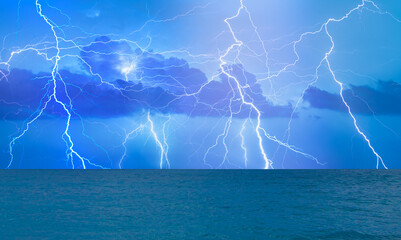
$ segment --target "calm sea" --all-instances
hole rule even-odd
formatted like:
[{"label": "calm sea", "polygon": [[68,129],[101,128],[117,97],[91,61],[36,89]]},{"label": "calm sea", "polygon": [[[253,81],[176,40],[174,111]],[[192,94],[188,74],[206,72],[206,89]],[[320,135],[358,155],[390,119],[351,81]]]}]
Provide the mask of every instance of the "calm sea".
[{"label": "calm sea", "polygon": [[401,239],[401,171],[351,170],[280,170],[266,171],[250,170],[246,171],[236,170],[130,170],[82,171],[60,170],[24,170],[18,171],[9,170],[0,172],[0,239],[365,239]]}]

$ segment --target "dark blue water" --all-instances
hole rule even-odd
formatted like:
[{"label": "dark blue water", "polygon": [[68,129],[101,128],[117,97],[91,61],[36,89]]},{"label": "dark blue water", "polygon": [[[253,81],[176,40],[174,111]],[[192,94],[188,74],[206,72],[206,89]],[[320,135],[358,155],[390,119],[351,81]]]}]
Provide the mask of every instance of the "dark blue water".
[{"label": "dark blue water", "polygon": [[401,171],[349,170],[323,170],[237,171],[171,170],[167,171],[149,170],[112,171],[27,170],[22,171],[0,171],[0,239],[190,239],[401,239]]}]

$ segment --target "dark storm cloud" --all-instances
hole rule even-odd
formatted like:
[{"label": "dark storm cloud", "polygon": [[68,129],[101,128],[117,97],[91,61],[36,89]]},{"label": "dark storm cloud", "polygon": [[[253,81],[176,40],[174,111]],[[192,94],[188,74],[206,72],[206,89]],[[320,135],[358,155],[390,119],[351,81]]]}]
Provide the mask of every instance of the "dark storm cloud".
[{"label": "dark storm cloud", "polygon": [[96,39],[91,45],[83,48],[83,51],[81,51],[81,56],[84,61],[91,66],[92,72],[99,74],[106,79],[113,79],[121,77],[121,70],[117,68],[123,64],[123,60],[121,56],[128,56],[128,54],[132,54],[133,52],[130,46],[126,42],[112,41],[109,37],[103,36]]},{"label": "dark storm cloud", "polygon": [[[344,96],[354,113],[363,114],[372,114],[372,113],[380,115],[401,115],[401,85],[393,81],[379,81],[376,89],[368,86],[355,86],[351,85],[350,89],[344,90]],[[339,95],[330,93],[316,88],[309,88],[304,97],[304,100],[310,103],[311,107],[339,111],[347,111]]]},{"label": "dark storm cloud", "polygon": [[[142,82],[127,82],[123,80],[117,80],[109,84],[102,84],[93,77],[72,73],[63,69],[60,73],[65,81],[68,94],[71,99],[74,112],[82,116],[98,117],[107,118],[128,115],[140,110],[146,109],[168,113],[186,114],[193,116],[230,116],[229,104],[232,97],[232,111],[235,117],[246,117],[251,114],[250,107],[245,105],[241,106],[241,100],[238,92],[235,88],[235,82],[226,78],[208,83],[198,94],[192,96],[180,95],[160,87],[145,86]],[[53,84],[49,75],[44,73],[35,75],[28,71],[15,69],[10,72],[8,80],[0,82],[0,113],[2,118],[26,118],[45,102],[41,99],[46,99],[52,91]],[[274,106],[265,100],[258,85],[249,83],[253,86],[243,92],[246,101],[253,101],[264,117],[287,116],[291,113],[291,106]],[[45,112],[45,116],[52,116],[65,115],[63,109],[52,101]],[[58,99],[66,103],[69,101],[64,92],[62,83],[58,80]],[[254,75],[247,73],[249,80],[254,81]],[[254,110],[252,116],[257,116]]]},{"label": "dark storm cloud", "polygon": [[[198,105],[196,105],[194,114],[199,115],[213,114],[214,115],[223,115],[227,116],[231,114],[231,112],[236,113],[234,116],[239,117],[256,116],[257,113],[248,105],[242,104],[242,98],[235,80],[227,78],[224,74],[219,81],[212,81],[204,87],[197,97]],[[239,65],[233,65],[235,66],[230,66],[228,70],[232,76],[234,76],[241,86],[250,86],[247,88],[243,88],[242,94],[246,102],[253,103],[261,113],[263,117],[267,117],[290,116],[292,109],[291,105],[283,106],[275,106],[266,100],[262,93],[262,90],[259,84],[257,84],[255,76],[247,72]],[[231,111],[229,108],[230,102],[231,100]]]},{"label": "dark storm cloud", "polygon": [[10,73],[6,80],[0,81],[0,117],[9,119],[16,118],[24,118],[28,117],[41,101],[41,99],[46,92],[45,86],[48,81],[50,74],[43,74],[33,75],[30,71],[14,69]]},{"label": "dark storm cloud", "polygon": [[[237,82],[222,75],[221,79],[208,82],[206,75],[198,69],[191,68],[185,60],[172,57],[166,58],[160,54],[146,53],[136,50],[135,78],[131,81],[127,81],[116,78],[119,74],[116,67],[121,63],[121,57],[114,52],[134,53],[127,44],[116,42],[111,42],[106,36],[98,39],[81,53],[82,58],[91,65],[92,71],[108,78],[107,83],[103,83],[95,76],[72,73],[66,70],[61,70],[60,73],[66,85],[67,92],[72,102],[73,110],[77,115],[84,116],[108,118],[128,115],[144,109],[166,113],[174,113],[195,116],[228,116],[241,117],[256,116],[256,111],[252,110],[250,106],[242,104],[241,93],[247,102],[252,102],[260,111],[263,117],[290,116],[292,109],[291,105],[283,106],[275,106],[266,100],[262,93],[261,87],[257,84],[255,76],[245,71],[241,65],[227,66],[227,71],[234,76],[241,86],[249,86],[240,93],[238,89]],[[0,113],[3,118],[26,118],[39,107],[43,106],[43,96],[49,96],[52,90],[53,84],[49,73],[34,74],[25,70],[13,69],[10,73],[7,81],[0,82]],[[45,112],[46,116],[66,116],[61,106],[53,101],[48,106]],[[70,102],[64,90],[63,83],[58,79],[57,98],[66,103]]]},{"label": "dark storm cloud", "polygon": [[206,75],[198,69],[190,68],[188,63],[184,60],[173,57],[166,58],[159,54],[147,53],[141,53],[141,54],[137,61],[136,68],[137,71],[136,78],[151,86],[157,85],[162,87],[175,94],[189,94],[197,92],[207,81]]}]

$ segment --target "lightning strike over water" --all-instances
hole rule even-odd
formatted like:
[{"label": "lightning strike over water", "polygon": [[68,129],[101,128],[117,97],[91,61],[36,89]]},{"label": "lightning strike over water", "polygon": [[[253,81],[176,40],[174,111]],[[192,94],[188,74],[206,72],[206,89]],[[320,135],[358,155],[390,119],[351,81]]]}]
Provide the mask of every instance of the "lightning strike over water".
[{"label": "lightning strike over water", "polygon": [[400,140],[399,135],[401,79],[399,74],[401,29],[401,4],[383,1],[334,1],[326,7],[318,3],[299,3],[240,0],[226,5],[224,1],[202,1],[198,4],[187,2],[175,7],[151,1],[128,1],[120,4],[97,2],[96,7],[74,1],[68,5],[56,1],[36,0],[3,3],[10,9],[15,8],[15,25],[0,27],[3,39],[0,54],[0,122],[2,151],[0,157],[4,168],[262,168],[397,168],[401,164],[391,160],[399,153]]}]

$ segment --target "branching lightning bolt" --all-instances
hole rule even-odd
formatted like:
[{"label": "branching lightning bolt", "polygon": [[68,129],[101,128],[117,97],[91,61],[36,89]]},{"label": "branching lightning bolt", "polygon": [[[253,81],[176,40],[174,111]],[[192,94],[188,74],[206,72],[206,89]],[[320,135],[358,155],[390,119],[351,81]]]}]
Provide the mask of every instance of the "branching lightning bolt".
[{"label": "branching lightning bolt", "polygon": [[[301,104],[307,90],[318,81],[320,69],[324,66],[329,70],[332,79],[339,87],[339,94],[349,116],[352,120],[354,129],[363,139],[376,158],[376,168],[382,167],[387,168],[382,158],[373,146],[371,140],[361,128],[349,104],[343,95],[344,89],[344,83],[337,77],[330,61],[331,56],[335,48],[334,36],[329,29],[329,25],[345,21],[354,13],[362,9],[383,15],[389,16],[397,22],[401,22],[392,14],[379,8],[373,0],[364,0],[340,18],[330,18],[314,31],[303,32],[296,40],[286,45],[291,47],[295,58],[292,62],[285,65],[277,71],[273,72],[270,65],[269,53],[250,11],[243,0],[239,0],[239,7],[233,15],[224,19],[224,23],[229,33],[232,43],[226,48],[215,55],[207,54],[193,54],[185,49],[174,49],[170,51],[154,52],[149,50],[153,39],[149,36],[137,41],[124,38],[102,41],[92,41],[88,44],[78,44],[80,40],[102,36],[98,34],[88,33],[77,27],[87,35],[69,40],[62,28],[53,21],[43,12],[41,0],[35,0],[36,12],[51,31],[53,41],[44,41],[11,51],[10,56],[4,62],[0,62],[0,76],[0,81],[8,81],[8,74],[11,68],[11,61],[15,56],[27,52],[34,52],[52,64],[51,75],[47,77],[48,81],[44,88],[45,93],[41,99],[38,108],[26,119],[18,133],[10,141],[8,148],[10,156],[7,168],[12,167],[14,162],[14,146],[30,129],[32,125],[40,118],[51,103],[56,103],[61,107],[66,115],[65,126],[63,130],[62,139],[66,144],[65,158],[72,168],[81,168],[85,169],[89,166],[97,168],[106,168],[78,152],[78,148],[71,133],[71,122],[73,117],[80,118],[82,126],[82,135],[90,140],[93,144],[104,152],[113,167],[113,160],[108,151],[99,144],[91,137],[85,133],[84,121],[80,115],[74,111],[73,101],[67,89],[68,83],[64,80],[60,71],[60,61],[64,58],[73,58],[77,59],[86,66],[89,73],[99,81],[99,85],[105,85],[117,91],[129,101],[139,101],[131,98],[127,93],[134,90],[116,85],[105,80],[101,74],[97,73],[86,59],[79,55],[67,52],[73,49],[85,53],[106,56],[116,55],[129,58],[129,62],[120,69],[125,81],[129,82],[136,71],[136,59],[146,54],[181,54],[199,64],[212,62],[217,64],[218,72],[195,91],[190,91],[175,76],[165,75],[158,75],[154,78],[162,76],[171,80],[174,84],[154,82],[152,87],[167,87],[178,86],[182,91],[172,94],[176,97],[162,107],[167,107],[173,102],[186,97],[192,97],[196,100],[196,104],[203,104],[212,110],[221,111],[216,106],[199,101],[199,95],[209,84],[217,79],[227,79],[230,90],[225,99],[228,103],[223,111],[228,111],[227,115],[223,115],[224,120],[223,129],[216,137],[210,146],[205,149],[202,160],[206,167],[217,168],[225,167],[229,165],[236,166],[230,162],[229,136],[234,132],[240,136],[240,147],[243,153],[244,167],[248,168],[250,161],[247,156],[251,151],[248,147],[247,139],[251,136],[256,137],[258,153],[266,170],[274,167],[273,159],[275,154],[267,151],[266,146],[269,142],[285,149],[284,159],[288,150],[312,160],[318,164],[322,164],[317,158],[290,144],[292,122],[297,110]],[[271,135],[263,121],[263,113],[248,92],[252,91],[249,85],[242,83],[238,76],[233,73],[233,64],[245,65],[240,60],[241,51],[245,49],[250,50],[255,56],[264,58],[265,76],[257,80],[257,82],[269,81],[273,90],[272,79],[277,78],[284,73],[291,72],[291,68],[297,65],[301,58],[298,52],[298,46],[306,37],[323,33],[330,40],[330,47],[314,70],[313,76],[294,105],[283,140]],[[124,137],[121,143],[122,153],[115,163],[121,169],[127,157],[127,142],[148,128],[150,134],[159,150],[158,167],[163,168],[171,168],[171,163],[168,157],[169,150],[168,127],[174,116],[152,110],[148,110],[142,113],[147,118],[131,131],[124,131]],[[251,30],[254,32],[263,52],[258,54],[240,38],[236,32],[232,23],[235,19],[239,18],[243,13],[249,22]],[[115,52],[106,53],[87,49],[90,45],[111,43],[128,43],[139,49],[141,53],[136,56],[127,53]],[[192,15],[197,11],[208,8],[212,4],[207,4],[203,6],[197,6],[181,14],[165,19],[151,19],[147,21],[139,28],[131,32],[128,36],[141,32],[150,24],[162,24]],[[249,116],[243,120],[240,130],[234,128],[236,115],[249,108]],[[223,154],[219,154],[221,160],[216,164],[209,161],[212,151],[222,145]],[[216,125],[207,136],[202,139],[201,145],[193,154],[204,149],[204,143],[208,137],[213,135]],[[70,17],[57,8],[47,4],[51,9],[55,9],[61,15],[68,19],[68,26],[72,26]],[[162,115],[165,120],[159,128],[153,113]],[[5,104],[19,104],[5,101],[0,99]],[[139,73],[136,80],[143,80]],[[55,51],[55,55],[51,55],[49,51]],[[20,15],[18,11],[18,29]],[[145,39],[147,44],[140,44]],[[108,36],[118,36],[116,33]],[[83,91],[79,86],[73,86]],[[240,107],[235,107],[239,101]],[[20,8],[21,0],[17,6]],[[250,133],[247,128],[252,128]]]},{"label": "branching lightning bolt", "polygon": [[60,57],[59,38],[56,32],[57,27],[47,16],[43,14],[42,10],[42,6],[39,2],[39,0],[35,1],[37,12],[40,16],[47,24],[50,27],[55,39],[57,52],[54,58],[54,65],[51,73],[52,77],[52,81],[53,87],[44,105],[30,121],[26,124],[24,129],[21,134],[13,138],[9,145],[10,156],[10,160],[7,168],[9,168],[13,162],[14,157],[13,154],[13,147],[17,140],[19,140],[29,129],[30,125],[34,122],[41,116],[51,100],[53,99],[56,103],[60,104],[68,116],[65,130],[63,134],[63,139],[67,146],[66,154],[68,159],[71,163],[71,164],[74,169],[74,156],[78,158],[82,168],[86,169],[85,161],[90,164],[97,167],[104,168],[101,166],[93,163],[88,159],[83,157],[74,150],[74,143],[69,133],[70,124],[71,118],[71,107],[71,100],[68,95],[67,91],[64,92],[70,101],[70,104],[66,104],[59,100],[57,96],[57,79],[61,81],[65,86],[65,83],[61,77],[58,71]]}]

